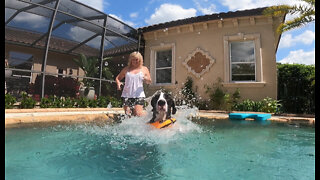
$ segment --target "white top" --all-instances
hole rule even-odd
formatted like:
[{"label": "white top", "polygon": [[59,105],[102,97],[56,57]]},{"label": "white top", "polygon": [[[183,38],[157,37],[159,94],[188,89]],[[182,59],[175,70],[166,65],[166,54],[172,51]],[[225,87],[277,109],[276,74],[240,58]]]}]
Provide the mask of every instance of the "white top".
[{"label": "white top", "polygon": [[145,95],[143,87],[143,74],[140,69],[140,72],[136,74],[131,73],[128,71],[125,76],[125,84],[122,93],[121,97],[132,98],[146,97],[145,96]]}]

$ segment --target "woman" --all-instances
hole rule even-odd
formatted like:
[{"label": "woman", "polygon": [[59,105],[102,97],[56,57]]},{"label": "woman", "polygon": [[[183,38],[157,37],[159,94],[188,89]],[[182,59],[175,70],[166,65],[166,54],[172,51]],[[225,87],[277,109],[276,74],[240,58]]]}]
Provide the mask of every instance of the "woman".
[{"label": "woman", "polygon": [[[121,85],[124,85],[121,81],[125,77],[125,82],[122,93],[121,97],[123,98],[124,102],[124,109],[126,114],[129,115],[142,116],[146,114],[143,109],[144,103],[145,95],[143,87],[143,81],[147,84],[151,84],[151,79],[149,71],[147,67],[143,66],[143,59],[142,55],[138,52],[132,52],[129,57],[128,64],[125,68],[123,68],[115,80],[117,85],[117,90],[121,90]],[[133,112],[130,110],[133,109]]]}]

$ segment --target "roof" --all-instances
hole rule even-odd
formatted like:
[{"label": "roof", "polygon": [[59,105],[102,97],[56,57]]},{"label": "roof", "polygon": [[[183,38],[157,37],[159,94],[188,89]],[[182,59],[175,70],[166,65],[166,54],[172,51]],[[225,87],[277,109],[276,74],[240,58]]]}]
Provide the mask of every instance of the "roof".
[{"label": "roof", "polygon": [[144,27],[137,29],[141,32],[146,32],[158,30],[160,29],[172,27],[182,25],[190,24],[199,22],[203,22],[213,20],[218,20],[223,19],[240,17],[251,16],[262,15],[263,10],[267,8],[268,7],[261,7],[263,8],[259,8],[247,10],[223,12],[218,14],[213,14],[200,16],[183,19],[173,21],[162,23],[156,24],[149,26]]},{"label": "roof", "polygon": [[[34,41],[39,38],[42,34],[35,32],[19,29],[10,27],[6,27],[5,30],[5,41],[8,42],[15,44],[20,44],[27,45],[31,46]],[[50,43],[50,49],[55,51],[64,52],[68,51],[68,50],[73,48],[73,47],[79,45],[77,44],[79,43],[68,40],[60,38],[54,37],[52,35]],[[88,56],[94,56],[100,52],[96,49],[86,45],[83,45],[77,49],[75,53],[82,53]],[[38,41],[35,45],[37,47],[41,48],[45,48],[46,42],[46,38],[41,39],[43,40]]]},{"label": "roof", "polygon": [[[138,38],[139,38],[138,30],[111,16],[75,0],[35,0],[31,1],[11,0],[5,2],[5,22],[6,42],[10,43],[14,43],[31,47],[45,47],[47,36],[51,35],[49,50],[57,51],[69,54],[74,54],[83,53],[92,56],[101,56],[100,48],[109,54],[113,52],[123,52],[129,50],[127,47],[139,46]],[[104,44],[100,41],[103,36]],[[18,34],[12,34],[14,30]],[[49,26],[52,21],[52,27]]]}]

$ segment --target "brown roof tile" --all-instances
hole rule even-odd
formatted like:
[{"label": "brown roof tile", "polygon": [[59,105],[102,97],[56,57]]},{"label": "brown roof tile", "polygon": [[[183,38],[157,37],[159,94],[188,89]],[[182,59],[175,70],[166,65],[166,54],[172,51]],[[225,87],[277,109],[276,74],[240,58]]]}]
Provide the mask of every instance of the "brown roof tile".
[{"label": "brown roof tile", "polygon": [[198,22],[203,22],[213,20],[232,18],[238,17],[251,16],[258,15],[262,15],[262,11],[268,7],[261,7],[263,8],[258,8],[254,9],[237,11],[228,11],[230,12],[216,14],[206,15],[194,17],[178,20],[162,23],[157,24],[149,26],[139,28],[140,31],[142,32],[146,32],[158,30],[160,29],[172,27],[182,25],[190,24]]}]

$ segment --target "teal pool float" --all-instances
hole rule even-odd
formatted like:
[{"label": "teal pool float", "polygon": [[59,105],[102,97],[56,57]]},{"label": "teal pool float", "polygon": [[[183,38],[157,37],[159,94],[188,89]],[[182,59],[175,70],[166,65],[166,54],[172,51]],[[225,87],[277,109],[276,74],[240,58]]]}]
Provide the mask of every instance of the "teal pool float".
[{"label": "teal pool float", "polygon": [[249,113],[229,113],[229,119],[233,119],[232,120],[236,119],[243,120],[247,118],[252,118],[259,121],[263,121],[267,120],[271,118],[271,114]]}]

